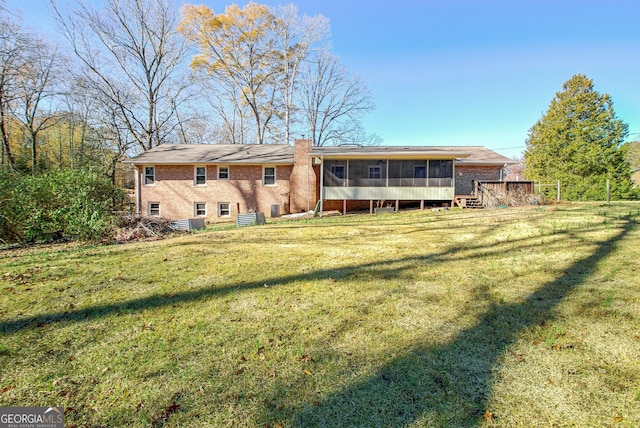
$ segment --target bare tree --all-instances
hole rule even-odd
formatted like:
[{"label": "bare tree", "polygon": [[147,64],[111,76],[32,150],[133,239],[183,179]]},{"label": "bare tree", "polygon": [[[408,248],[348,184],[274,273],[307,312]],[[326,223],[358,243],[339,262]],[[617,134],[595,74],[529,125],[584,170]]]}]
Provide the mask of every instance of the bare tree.
[{"label": "bare tree", "polygon": [[117,166],[133,143],[133,137],[130,133],[127,125],[123,124],[117,114],[118,109],[113,109],[105,111],[105,115],[102,120],[104,124],[98,131],[100,149],[99,152],[103,157],[102,162],[106,167],[107,175],[111,180],[113,184],[116,184],[116,172]]},{"label": "bare tree", "polygon": [[340,65],[337,57],[327,52],[319,52],[312,63],[304,69],[301,81],[300,101],[314,147],[331,144],[350,143],[359,142],[363,135],[360,118],[365,113],[371,111],[374,107],[369,91],[364,82],[356,76],[352,76]]},{"label": "bare tree", "polygon": [[139,148],[146,151],[166,141],[178,126],[177,112],[186,97],[186,90],[189,81],[182,76],[180,68],[186,53],[186,47],[175,31],[178,20],[177,6],[173,0],[106,0],[102,9],[96,9],[90,6],[86,0],[77,0],[75,8],[65,15],[54,1],[50,0],[62,32],[69,41],[76,56],[88,72],[91,87],[114,116],[117,123],[125,128]]},{"label": "bare tree", "polygon": [[[103,89],[94,78],[76,78],[75,83],[75,89],[71,94],[75,103],[74,108],[80,122],[81,129],[79,155],[78,161],[79,166],[90,163],[97,164],[101,166],[108,177],[115,183],[115,174],[117,163],[124,158],[127,152],[140,144],[130,130],[129,125],[122,117],[120,104],[115,102]],[[130,95],[123,92],[120,100],[125,103],[129,100]],[[89,155],[91,159],[84,160]]]},{"label": "bare tree", "polygon": [[203,89],[203,97],[206,101],[218,119],[215,133],[217,141],[228,144],[247,144],[254,136],[249,128],[249,117],[251,114],[247,105],[242,102],[243,96],[240,89],[236,86],[224,81],[216,81],[209,79],[200,79],[200,84]]},{"label": "bare tree", "polygon": [[299,16],[297,6],[290,4],[276,9],[277,23],[276,28],[276,45],[280,53],[280,57],[282,72],[280,93],[284,114],[285,141],[289,143],[290,139],[291,125],[295,112],[295,97],[299,78],[300,66],[314,48],[319,48],[321,44],[327,40],[330,32],[329,20],[320,14],[312,17],[307,15]]},{"label": "bare tree", "polygon": [[26,35],[16,23],[17,17],[11,15],[2,2],[0,5],[0,136],[2,140],[2,165],[7,164],[10,170],[15,170],[15,158],[10,143],[9,131],[10,115],[10,105],[16,100],[17,94],[17,81],[20,77],[20,69],[26,60],[24,53],[26,52],[27,39]]},{"label": "bare tree", "polygon": [[180,131],[179,134],[180,142],[184,144],[206,144],[213,140],[214,130],[210,123],[210,118],[203,114],[197,115],[191,117],[189,121],[181,121]]},{"label": "bare tree", "polygon": [[54,125],[58,117],[54,103],[54,97],[60,93],[57,86],[60,67],[60,59],[57,49],[38,37],[30,36],[27,41],[24,61],[20,65],[18,69],[19,77],[15,82],[16,94],[15,99],[10,105],[12,115],[18,120],[29,137],[31,149],[31,166],[32,174],[37,173],[38,149],[38,136],[40,132]]}]

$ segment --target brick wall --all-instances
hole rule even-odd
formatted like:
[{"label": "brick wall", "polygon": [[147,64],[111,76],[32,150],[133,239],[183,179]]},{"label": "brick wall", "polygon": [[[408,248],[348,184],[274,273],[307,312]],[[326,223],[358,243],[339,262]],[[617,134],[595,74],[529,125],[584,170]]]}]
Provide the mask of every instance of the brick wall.
[{"label": "brick wall", "polygon": [[455,191],[456,195],[472,195],[474,190],[473,180],[499,180],[500,176],[501,166],[482,166],[456,165],[455,170]]},{"label": "brick wall", "polygon": [[[263,165],[229,165],[229,180],[218,180],[218,165],[206,165],[207,179],[205,185],[194,185],[195,165],[155,165],[155,183],[149,186],[141,184],[140,210],[142,215],[148,215],[150,202],[160,202],[160,216],[171,219],[190,218],[195,217],[195,203],[206,203],[207,222],[233,221],[238,212],[245,213],[249,211],[262,212],[269,218],[272,205],[278,205],[282,215],[289,209],[290,178],[292,165],[276,165],[276,186],[266,186],[262,185],[263,173]],[[219,217],[218,212],[218,203],[230,203],[231,217]],[[144,166],[139,166],[137,173],[142,184]]]},{"label": "brick wall", "polygon": [[311,160],[308,155],[312,145],[311,140],[301,139],[294,142],[294,165],[290,179],[290,199],[291,207],[290,209],[292,213],[304,212],[313,210],[317,201],[316,182],[316,169],[310,167]]}]

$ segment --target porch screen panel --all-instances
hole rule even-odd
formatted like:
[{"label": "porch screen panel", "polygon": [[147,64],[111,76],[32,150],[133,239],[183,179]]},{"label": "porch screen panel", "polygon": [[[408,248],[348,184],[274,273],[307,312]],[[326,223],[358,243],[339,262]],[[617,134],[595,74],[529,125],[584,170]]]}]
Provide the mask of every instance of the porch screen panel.
[{"label": "porch screen panel", "polygon": [[402,160],[402,175],[401,186],[406,187],[414,187],[413,172],[413,168],[416,161],[410,160]]},{"label": "porch screen panel", "polygon": [[389,160],[389,187],[423,187],[427,186],[426,172],[427,166],[427,160]]},{"label": "porch screen panel", "polygon": [[385,160],[353,160],[349,162],[348,178],[349,177],[348,183],[349,186],[358,187],[383,187],[386,185],[387,165]]},{"label": "porch screen panel", "polygon": [[389,160],[388,163],[389,163],[388,174],[389,174],[388,185],[391,187],[396,187],[401,186],[402,178],[402,168],[403,160]]},{"label": "porch screen panel", "polygon": [[347,171],[347,160],[326,160],[324,168],[324,185],[328,187],[342,187],[346,185]]},{"label": "porch screen panel", "polygon": [[428,186],[433,187],[448,187],[452,186],[453,178],[453,160],[429,160],[428,167]]}]

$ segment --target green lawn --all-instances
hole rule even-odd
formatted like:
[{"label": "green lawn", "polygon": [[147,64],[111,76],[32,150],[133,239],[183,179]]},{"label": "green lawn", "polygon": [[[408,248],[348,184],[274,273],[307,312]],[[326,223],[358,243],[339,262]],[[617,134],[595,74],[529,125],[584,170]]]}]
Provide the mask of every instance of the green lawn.
[{"label": "green lawn", "polygon": [[0,257],[0,406],[65,406],[65,425],[81,427],[324,426],[640,426],[640,204],[587,204],[478,211],[415,211],[384,216],[363,215],[296,222],[276,222],[263,226],[205,232],[158,241],[104,246],[65,245],[2,251]]}]

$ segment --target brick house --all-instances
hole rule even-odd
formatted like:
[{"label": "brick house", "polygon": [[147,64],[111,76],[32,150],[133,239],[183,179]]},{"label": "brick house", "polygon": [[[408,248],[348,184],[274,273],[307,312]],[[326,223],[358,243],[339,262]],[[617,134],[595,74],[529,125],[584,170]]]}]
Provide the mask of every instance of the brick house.
[{"label": "brick house", "polygon": [[513,161],[483,147],[475,146],[406,147],[352,146],[312,147],[309,140],[297,140],[294,145],[161,145],[129,160],[134,167],[136,211],[138,215],[161,216],[172,219],[203,217],[209,222],[233,220],[238,213],[263,212],[269,216],[313,210],[320,198],[323,209],[337,209],[343,212],[358,209],[373,209],[374,202],[386,201],[395,204],[396,209],[410,201],[422,208],[425,204],[452,203],[456,196],[473,194],[473,180],[502,180],[503,167]]}]

